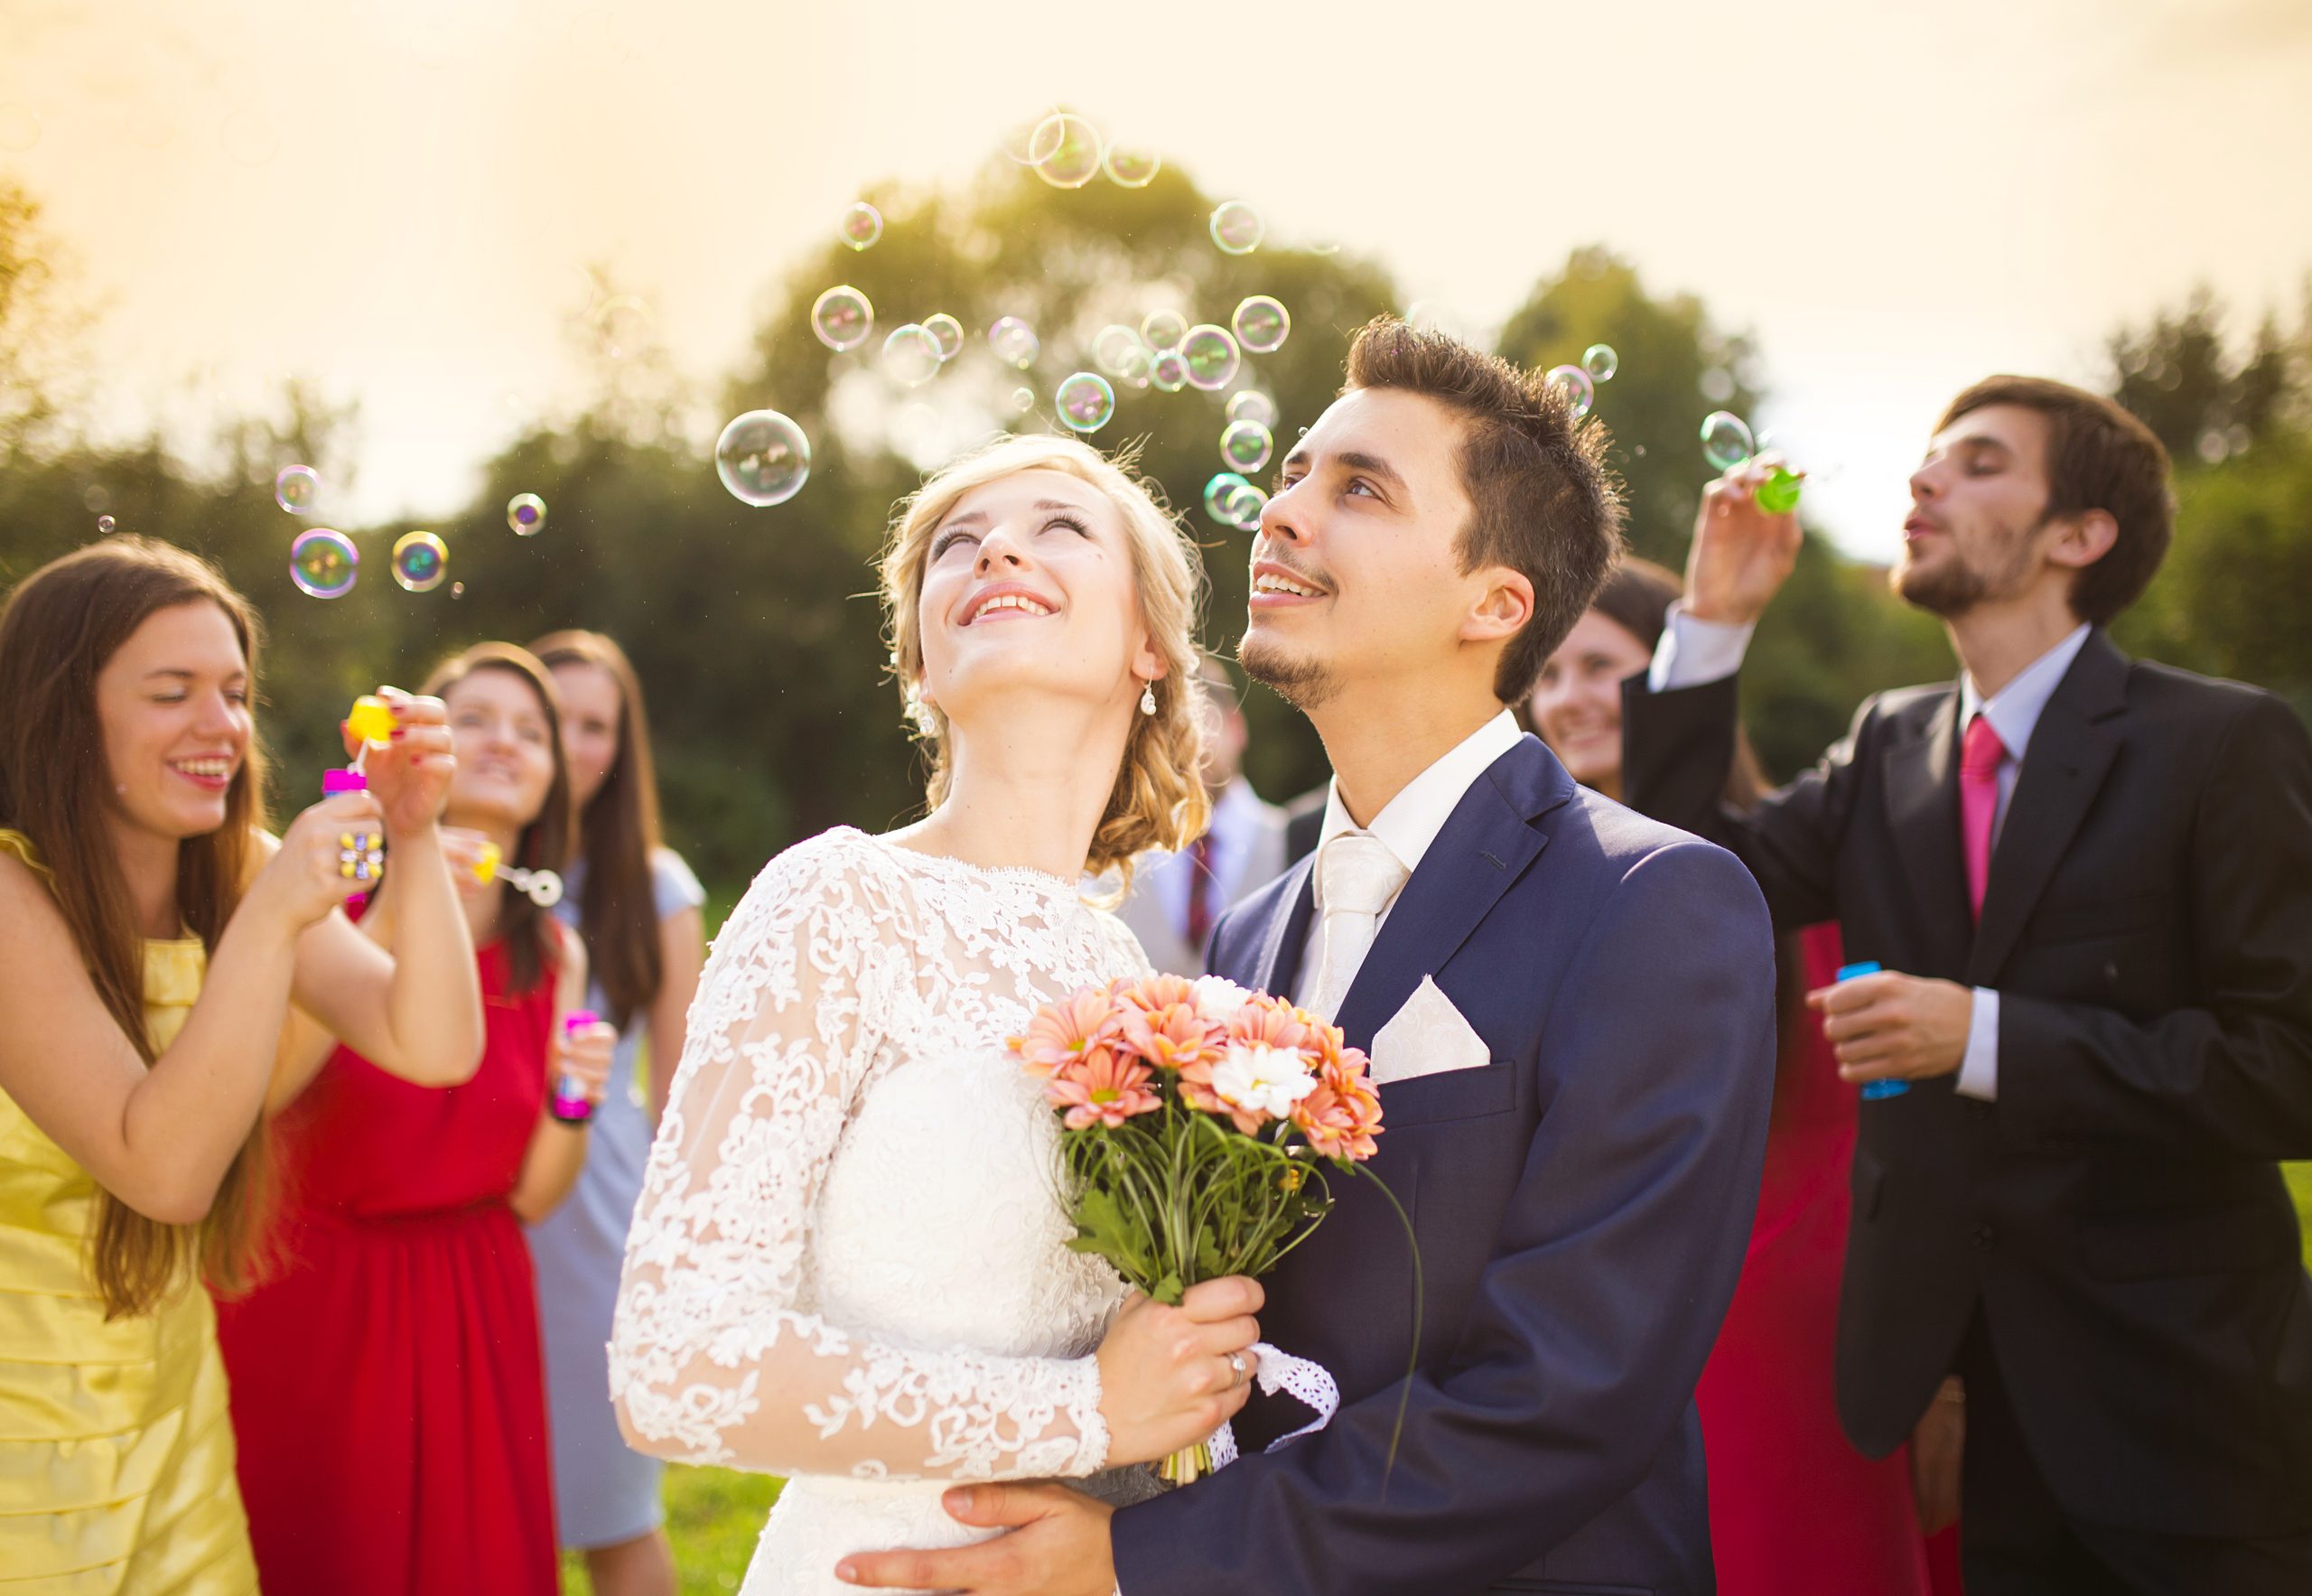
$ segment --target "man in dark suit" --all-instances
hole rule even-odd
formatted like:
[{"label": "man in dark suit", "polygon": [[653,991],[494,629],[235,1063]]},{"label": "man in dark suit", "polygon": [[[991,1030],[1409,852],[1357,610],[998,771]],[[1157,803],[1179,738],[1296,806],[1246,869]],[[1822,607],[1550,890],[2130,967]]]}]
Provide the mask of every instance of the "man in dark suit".
[{"label": "man in dark suit", "polygon": [[[1652,670],[1625,688],[1626,793],[1635,807],[1727,843],[1752,867],[1781,926],[1837,919],[1849,957],[1886,967],[1813,994],[1849,1080],[1904,1083],[1863,1105],[1835,1377],[1844,1426],[1865,1452],[1882,1455],[1916,1432],[1924,1513],[1958,1495],[1967,1591],[2312,1592],[2312,1293],[2277,1159],[2312,1154],[2312,740],[2284,703],[2259,690],[2128,659],[2102,630],[2149,583],[2170,538],[2166,454],[2142,425],[2103,398],[2043,379],[1992,378],[1953,401],[1915,476],[1897,589],[1944,621],[1963,672],[1959,682],[1879,695],[1815,769],[1745,813],[1717,803],[1735,743],[1735,675],[1748,630],[1792,566],[1797,521],[1759,509],[1752,465],[1708,490],[1687,582]],[[1933,1461],[1963,1446],[1962,1485],[1938,1484]]]},{"label": "man in dark suit", "polygon": [[982,1487],[949,1495],[956,1517],[1016,1533],[958,1553],[849,1560],[891,1584],[1097,1596],[1462,1596],[1483,1590],[1705,1596],[1713,1587],[1701,1442],[1692,1395],[1739,1272],[1758,1186],[1773,1067],[1772,948],[1763,901],[1735,858],[1582,789],[1508,714],[1593,594],[1618,543],[1617,495],[1599,463],[1607,440],[1539,378],[1447,339],[1384,320],[1357,337],[1343,396],[1290,453],[1255,543],[1245,666],[1310,714],[1337,770],[1317,853],[1223,919],[1213,969],[1329,1016],[1371,1057],[1384,1121],[1373,1169],[1412,1217],[1420,1273],[1390,1202],[1366,1182],[1336,1176],[1334,1212],[1266,1281],[1268,1339],[1333,1372],[1346,1403],[1328,1426],[1264,1454],[1257,1448],[1309,1418],[1290,1398],[1255,1399],[1239,1422],[1248,1455],[1200,1484],[1115,1513],[1058,1486]]}]

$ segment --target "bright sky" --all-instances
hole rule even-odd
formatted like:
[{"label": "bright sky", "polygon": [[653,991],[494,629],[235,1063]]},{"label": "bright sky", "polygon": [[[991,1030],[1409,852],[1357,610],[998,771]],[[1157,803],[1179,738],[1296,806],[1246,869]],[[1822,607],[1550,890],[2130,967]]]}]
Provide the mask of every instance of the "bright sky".
[{"label": "bright sky", "polygon": [[1882,558],[1897,544],[1905,476],[1942,401],[1975,377],[2006,369],[2095,381],[2102,334],[2208,280],[2233,303],[2241,334],[2268,305],[2295,315],[2312,259],[2312,6],[2302,0],[1750,0],[1248,5],[1242,0],[995,6],[897,0],[603,0],[581,5],[535,0],[0,0],[0,163],[44,201],[103,315],[93,339],[107,425],[188,426],[229,408],[266,406],[292,375],[361,406],[358,478],[341,494],[346,520],[435,516],[463,502],[484,461],[524,418],[571,402],[581,380],[566,330],[594,262],[649,301],[677,366],[710,383],[741,354],[768,287],[867,184],[961,179],[1020,121],[1059,101],[1154,145],[1209,191],[1253,198],[1282,238],[1332,238],[1389,264],[1407,291],[1488,333],[1572,245],[1599,240],[1636,259],[1654,289],[1698,291],[1720,322],[1759,336],[1775,398],[1760,416],[1813,465],[1839,469],[1809,499],[1846,547]]}]

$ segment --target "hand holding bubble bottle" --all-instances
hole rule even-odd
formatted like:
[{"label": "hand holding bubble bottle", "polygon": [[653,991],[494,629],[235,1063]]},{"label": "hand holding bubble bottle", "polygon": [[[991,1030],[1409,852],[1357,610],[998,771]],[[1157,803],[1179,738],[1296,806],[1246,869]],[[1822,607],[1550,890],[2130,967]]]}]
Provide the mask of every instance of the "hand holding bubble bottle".
[{"label": "hand holding bubble bottle", "polygon": [[[396,723],[391,705],[380,696],[365,695],[356,699],[343,723],[348,736],[359,740],[351,762],[346,768],[327,770],[323,774],[322,791],[325,798],[345,792],[368,791],[368,782],[364,767],[371,747],[389,747]],[[348,831],[340,836],[340,875],[345,879],[370,882],[381,878],[384,866],[383,835],[363,831]],[[366,892],[356,892],[346,901],[348,908],[358,908],[366,899]]]},{"label": "hand holding bubble bottle", "polygon": [[1754,463],[1764,472],[1744,472],[1745,480],[1751,481],[1756,503],[1767,513],[1778,516],[1793,513],[1801,501],[1805,473],[1791,469],[1776,452],[1761,453],[1748,425],[1741,417],[1729,411],[1714,411],[1705,417],[1700,429],[1704,457],[1722,472],[1733,474]]},{"label": "hand holding bubble bottle", "polygon": [[555,1081],[548,1105],[549,1114],[557,1121],[580,1127],[590,1123],[604,1093],[616,1041],[616,1031],[592,1011],[582,1009],[570,1012],[564,1018],[555,1061]]},{"label": "hand holding bubble bottle", "polygon": [[[1910,1085],[1906,1080],[1887,1078],[1867,1081],[1859,1088],[1863,1101],[1879,1101],[1905,1095],[1910,1090]],[[1841,983],[1860,976],[1882,973],[1882,966],[1875,961],[1861,961],[1842,966],[1835,972],[1834,982]]]}]

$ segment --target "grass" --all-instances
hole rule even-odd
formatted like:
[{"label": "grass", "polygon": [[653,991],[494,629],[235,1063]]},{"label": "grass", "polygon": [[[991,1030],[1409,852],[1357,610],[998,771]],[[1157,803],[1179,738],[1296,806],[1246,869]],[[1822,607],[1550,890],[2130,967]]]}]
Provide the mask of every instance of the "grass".
[{"label": "grass", "polygon": [[[738,1590],[761,1528],[782,1482],[771,1477],[713,1469],[674,1465],[666,1470],[664,1488],[667,1533],[674,1547],[682,1596],[719,1596]],[[562,1590],[565,1596],[590,1596],[583,1556],[566,1552],[562,1558]]]}]

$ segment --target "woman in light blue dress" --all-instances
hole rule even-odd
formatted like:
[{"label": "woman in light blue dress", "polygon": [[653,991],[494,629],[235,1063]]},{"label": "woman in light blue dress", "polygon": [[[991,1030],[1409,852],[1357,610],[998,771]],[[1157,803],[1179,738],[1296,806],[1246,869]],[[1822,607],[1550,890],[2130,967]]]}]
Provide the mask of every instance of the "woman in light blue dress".
[{"label": "woman in light blue dress", "polygon": [[[606,1351],[627,1233],[669,1077],[683,1050],[685,1017],[704,962],[703,889],[679,855],[659,845],[657,797],[641,691],[630,664],[615,641],[593,632],[564,630],[538,639],[532,649],[553,671],[564,706],[564,743],[581,821],[559,915],[584,937],[593,982],[587,1004],[620,1031],[607,1092],[594,1121],[586,1164],[568,1200],[528,1235],[536,1272],[551,1414],[556,1517],[563,1545],[583,1551],[595,1596],[675,1596],[676,1569],[662,1526],[661,1463],[625,1446],[609,1398]],[[650,1069],[647,1100],[636,1068],[646,1033]]]}]

